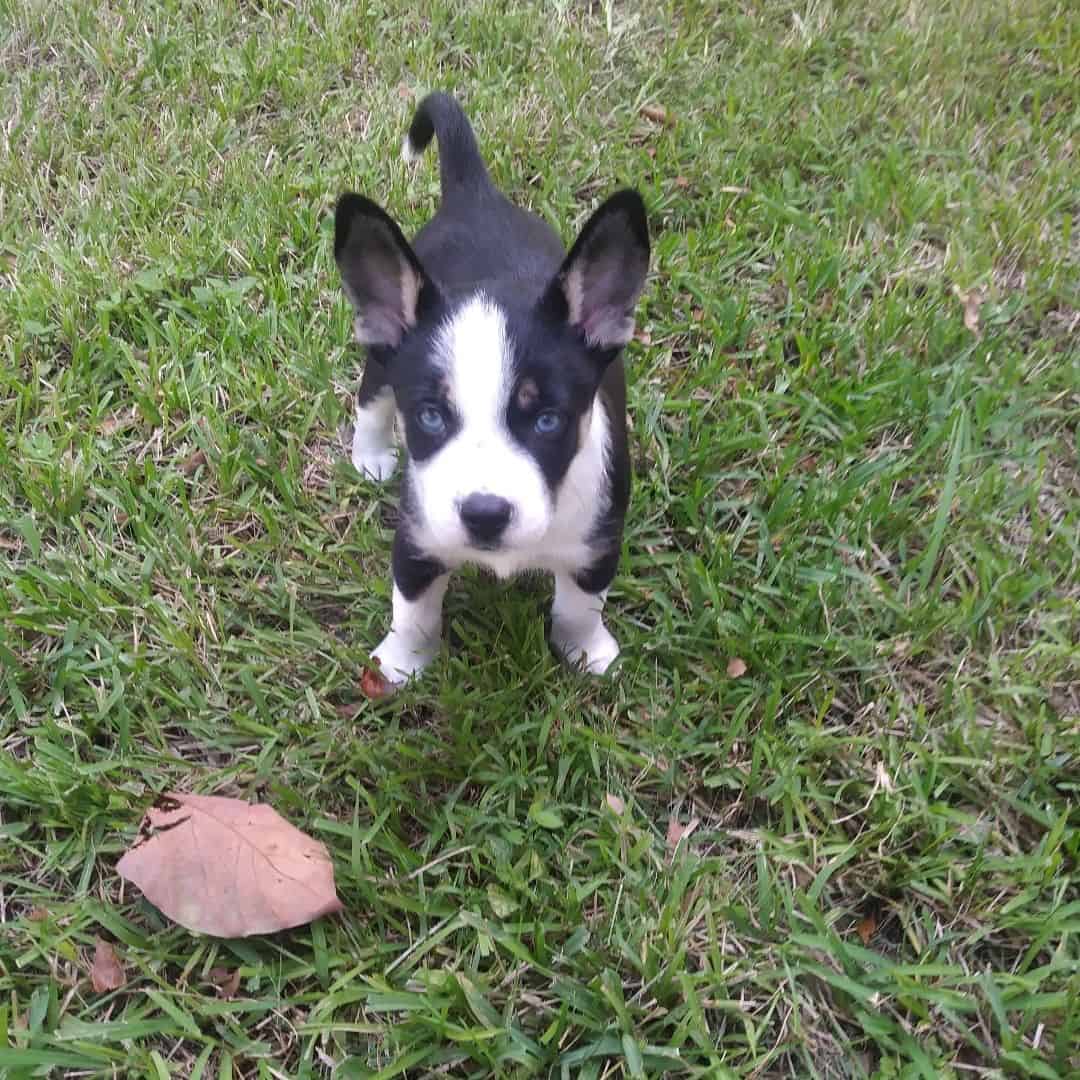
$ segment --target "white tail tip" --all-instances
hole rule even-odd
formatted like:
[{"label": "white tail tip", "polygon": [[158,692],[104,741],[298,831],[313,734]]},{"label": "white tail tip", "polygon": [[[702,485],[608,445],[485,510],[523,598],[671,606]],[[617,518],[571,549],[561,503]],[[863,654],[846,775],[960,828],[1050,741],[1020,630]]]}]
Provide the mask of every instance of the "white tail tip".
[{"label": "white tail tip", "polygon": [[408,164],[412,164],[419,160],[421,153],[414,148],[411,142],[408,134],[406,134],[403,140],[401,150],[401,155],[404,162]]}]

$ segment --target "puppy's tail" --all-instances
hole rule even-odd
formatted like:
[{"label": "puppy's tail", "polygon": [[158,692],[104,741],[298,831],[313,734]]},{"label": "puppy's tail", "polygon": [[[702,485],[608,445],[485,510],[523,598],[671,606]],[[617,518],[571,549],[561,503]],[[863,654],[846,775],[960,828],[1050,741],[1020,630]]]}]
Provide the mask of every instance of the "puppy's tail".
[{"label": "puppy's tail", "polygon": [[417,109],[402,148],[402,155],[407,162],[417,161],[435,134],[438,138],[442,197],[444,202],[485,195],[494,189],[480,154],[472,128],[462,108],[454,98],[444,92],[433,92],[423,99]]}]

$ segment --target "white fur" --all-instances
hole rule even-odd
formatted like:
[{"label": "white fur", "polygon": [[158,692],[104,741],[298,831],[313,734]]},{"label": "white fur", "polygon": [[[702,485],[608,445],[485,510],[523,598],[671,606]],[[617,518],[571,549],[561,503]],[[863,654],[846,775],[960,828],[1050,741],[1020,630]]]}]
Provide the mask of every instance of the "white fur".
[{"label": "white fur", "polygon": [[407,600],[395,585],[393,590],[391,630],[371,655],[379,661],[380,672],[390,683],[400,685],[427,666],[438,653],[441,639],[441,610],[449,576],[444,574],[438,578],[413,601]]},{"label": "white fur", "polygon": [[382,390],[368,403],[357,407],[354,425],[352,447],[352,462],[358,472],[380,482],[389,478],[394,471],[397,461],[393,440],[395,405],[392,391],[387,387]]},{"label": "white fur", "polygon": [[403,139],[401,150],[401,154],[403,161],[407,164],[412,164],[419,160],[423,153],[415,149],[407,133]]},{"label": "white fur", "polygon": [[552,642],[570,664],[581,663],[590,674],[603,674],[618,655],[619,649],[616,641],[603,624],[602,612],[607,590],[598,595],[585,593],[568,574],[557,573],[555,577],[555,594],[552,609]]}]

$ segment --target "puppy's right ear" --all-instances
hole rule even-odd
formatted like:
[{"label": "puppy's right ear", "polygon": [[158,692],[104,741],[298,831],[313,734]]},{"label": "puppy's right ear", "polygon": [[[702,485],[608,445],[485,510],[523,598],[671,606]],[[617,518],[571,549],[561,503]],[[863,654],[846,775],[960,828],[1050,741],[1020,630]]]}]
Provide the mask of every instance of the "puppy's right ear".
[{"label": "puppy's right ear", "polygon": [[397,225],[377,204],[362,196],[349,193],[341,197],[336,207],[334,253],[345,291],[355,310],[355,336],[358,343],[371,346],[396,348],[410,328],[416,324],[419,306],[434,294],[435,288]]}]

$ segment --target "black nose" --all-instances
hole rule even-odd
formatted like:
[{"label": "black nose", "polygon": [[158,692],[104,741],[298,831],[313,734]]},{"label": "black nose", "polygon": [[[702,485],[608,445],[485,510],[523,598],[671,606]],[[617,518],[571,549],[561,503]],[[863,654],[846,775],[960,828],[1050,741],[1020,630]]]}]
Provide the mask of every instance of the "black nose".
[{"label": "black nose", "polygon": [[473,539],[487,544],[496,541],[506,528],[512,516],[512,504],[507,500],[494,495],[477,493],[469,496],[461,503],[460,515]]}]

